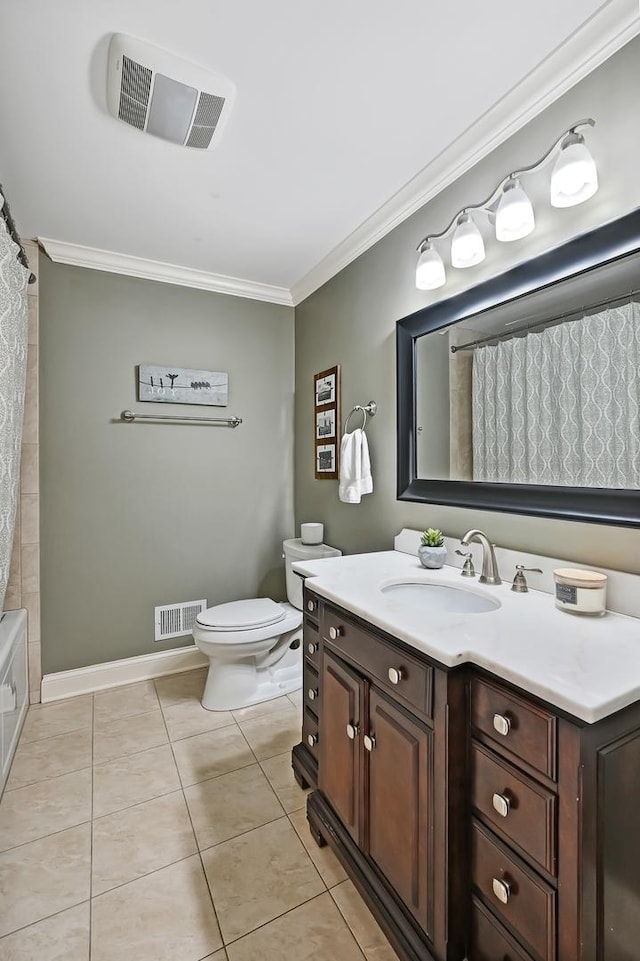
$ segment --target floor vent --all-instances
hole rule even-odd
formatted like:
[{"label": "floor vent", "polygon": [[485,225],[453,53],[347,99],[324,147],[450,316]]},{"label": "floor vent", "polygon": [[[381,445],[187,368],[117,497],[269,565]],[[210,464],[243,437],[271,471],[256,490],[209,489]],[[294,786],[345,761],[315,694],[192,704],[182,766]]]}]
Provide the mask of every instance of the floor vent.
[{"label": "floor vent", "polygon": [[194,601],[155,607],[155,641],[161,641],[166,639],[190,634],[199,613],[207,608],[207,600]]}]

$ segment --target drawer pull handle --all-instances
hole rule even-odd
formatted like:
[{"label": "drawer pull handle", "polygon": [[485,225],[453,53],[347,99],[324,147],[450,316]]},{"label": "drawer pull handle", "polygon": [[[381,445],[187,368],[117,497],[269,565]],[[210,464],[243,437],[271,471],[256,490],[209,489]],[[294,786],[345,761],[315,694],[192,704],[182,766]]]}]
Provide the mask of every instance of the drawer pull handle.
[{"label": "drawer pull handle", "polygon": [[335,640],[343,634],[343,628],[340,626],[331,626],[329,629],[329,636],[331,640]]},{"label": "drawer pull handle", "polygon": [[504,795],[498,793],[494,793],[492,799],[493,809],[501,816],[505,818],[508,816],[510,809],[510,799]]},{"label": "drawer pull handle", "polygon": [[508,716],[499,714],[494,714],[493,719],[493,726],[496,732],[503,736],[508,736],[511,729],[511,722]]},{"label": "drawer pull handle", "polygon": [[346,727],[346,732],[349,739],[353,740],[357,737],[359,730],[358,725],[354,725],[349,722]]},{"label": "drawer pull handle", "polygon": [[502,881],[496,878],[492,878],[492,889],[495,896],[502,904],[507,904],[509,900],[511,893],[509,884],[505,881]]},{"label": "drawer pull handle", "polygon": [[399,684],[404,677],[404,673],[402,668],[389,668],[388,673],[388,677],[390,682],[395,685]]},{"label": "drawer pull handle", "polygon": [[376,741],[375,737],[372,733],[371,735],[365,735],[363,738],[363,742],[366,750],[370,752],[374,749]]},{"label": "drawer pull handle", "polygon": [[315,602],[311,600],[307,600],[307,610],[312,613],[315,609]]},{"label": "drawer pull handle", "polygon": [[307,737],[307,741],[309,745],[309,746],[314,747],[318,742],[318,736],[315,734],[309,734]]},{"label": "drawer pull handle", "polygon": [[310,688],[309,690],[308,688],[308,696],[309,700],[313,701],[317,698],[319,694],[319,690],[317,689]]},{"label": "drawer pull handle", "polygon": [[312,655],[317,652],[318,648],[318,643],[311,642],[309,643],[308,644],[308,653]]}]

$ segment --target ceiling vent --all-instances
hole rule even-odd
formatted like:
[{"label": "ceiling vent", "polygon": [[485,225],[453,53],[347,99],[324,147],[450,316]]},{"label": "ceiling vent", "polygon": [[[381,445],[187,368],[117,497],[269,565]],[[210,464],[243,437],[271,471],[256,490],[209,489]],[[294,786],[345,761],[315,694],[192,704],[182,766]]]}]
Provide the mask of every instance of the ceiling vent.
[{"label": "ceiling vent", "polygon": [[109,49],[107,95],[108,108],[115,117],[135,128],[181,145],[198,149],[206,149],[218,140],[229,115],[235,95],[235,87],[228,79],[176,57],[163,50],[122,34],[113,34]]}]

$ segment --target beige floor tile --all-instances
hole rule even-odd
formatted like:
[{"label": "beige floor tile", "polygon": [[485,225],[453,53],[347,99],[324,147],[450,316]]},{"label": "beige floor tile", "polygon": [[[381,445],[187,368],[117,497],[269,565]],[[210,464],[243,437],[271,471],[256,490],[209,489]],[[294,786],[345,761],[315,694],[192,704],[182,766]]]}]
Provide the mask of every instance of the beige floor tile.
[{"label": "beige floor tile", "polygon": [[90,927],[90,907],[88,901],[0,939],[0,961],[89,961]]},{"label": "beige floor tile", "polygon": [[238,722],[250,720],[260,717],[271,716],[275,714],[284,713],[291,710],[292,704],[287,696],[285,695],[244,708],[232,711],[234,717]]},{"label": "beige floor tile", "polygon": [[173,743],[175,758],[183,785],[187,786],[255,763],[255,758],[241,732],[236,725],[177,741]]},{"label": "beige floor tile", "polygon": [[86,695],[63,701],[43,704],[30,708],[21,734],[20,743],[25,744],[29,742],[71,732],[92,725],[93,701],[92,695]]},{"label": "beige floor tile", "polygon": [[301,741],[301,721],[298,710],[292,709],[272,715],[237,722],[259,761],[268,758],[284,753]]},{"label": "beige floor tile", "polygon": [[185,794],[199,846],[202,850],[281,817],[283,810],[258,764],[202,782],[185,789]]},{"label": "beige floor tile", "polygon": [[94,695],[94,717],[96,722],[133,716],[152,711],[158,708],[158,699],[153,681],[145,681],[117,688]]},{"label": "beige floor tile", "polygon": [[197,847],[183,794],[179,792],[154,799],[96,820],[93,824],[93,846],[92,891],[94,896],[197,853]]},{"label": "beige floor tile", "polygon": [[58,832],[91,819],[92,771],[88,768],[6,793],[0,803],[0,851]]},{"label": "beige floor tile", "polygon": [[231,712],[216,712],[204,710],[199,701],[194,699],[163,707],[163,711],[170,740],[175,741],[209,731],[236,724]]},{"label": "beige floor tile", "polygon": [[94,771],[94,818],[106,815],[156,797],[176,791],[180,787],[180,783],[170,746],[167,745],[95,766]]},{"label": "beige floor tile", "polygon": [[207,667],[162,678],[155,679],[155,685],[159,700],[163,708],[177,705],[186,701],[195,701],[199,703],[203,693],[207,672]]},{"label": "beige floor tile", "polygon": [[92,961],[123,961],[128,958],[137,961],[198,961],[221,947],[222,942],[199,857],[195,856],[184,860],[97,897],[92,901],[92,938],[91,955]]},{"label": "beige floor tile", "polygon": [[321,848],[317,845],[310,832],[306,816],[306,812],[304,808],[290,814],[289,817],[292,824],[328,888],[332,887],[346,880],[347,875],[328,845]]},{"label": "beige floor tile", "polygon": [[84,728],[73,732],[24,744],[20,743],[15,755],[7,785],[9,791],[91,766],[92,761],[91,728]]},{"label": "beige floor tile", "polygon": [[169,742],[162,712],[158,709],[154,711],[111,721],[96,721],[94,733],[94,764],[120,757],[135,754]]},{"label": "beige floor tile", "polygon": [[329,895],[325,893],[228,946],[229,961],[329,961],[363,961],[362,953],[335,905]]},{"label": "beige floor tile", "polygon": [[283,818],[202,852],[202,857],[225,944],[236,939],[322,892],[324,885],[287,819]]},{"label": "beige floor tile", "polygon": [[397,956],[366,905],[351,881],[347,880],[333,888],[330,893],[347,923],[351,931],[368,961],[398,961]]},{"label": "beige floor tile", "polygon": [[0,936],[11,932],[87,900],[90,893],[90,824],[75,827],[49,837],[29,843],[0,854]]},{"label": "beige floor tile", "polygon": [[288,695],[289,699],[295,708],[301,713],[303,706],[303,695],[302,688]]},{"label": "beige floor tile", "polygon": [[291,751],[284,753],[260,762],[262,768],[272,787],[284,808],[289,813],[305,807],[308,791],[303,790],[296,782],[293,773],[291,762]]}]

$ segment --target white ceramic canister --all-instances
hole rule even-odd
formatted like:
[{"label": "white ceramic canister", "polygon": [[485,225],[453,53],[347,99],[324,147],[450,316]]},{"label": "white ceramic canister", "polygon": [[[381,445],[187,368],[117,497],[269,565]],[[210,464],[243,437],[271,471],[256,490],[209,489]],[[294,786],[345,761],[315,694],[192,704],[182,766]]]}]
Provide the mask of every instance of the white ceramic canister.
[{"label": "white ceramic canister", "polygon": [[301,523],[301,535],[302,543],[306,545],[312,545],[321,544],[323,541],[324,528],[322,523]]},{"label": "white ceramic canister", "polygon": [[607,575],[597,572],[585,570],[560,568],[554,571],[556,606],[560,609],[574,614],[593,615],[605,614],[606,604]]}]

